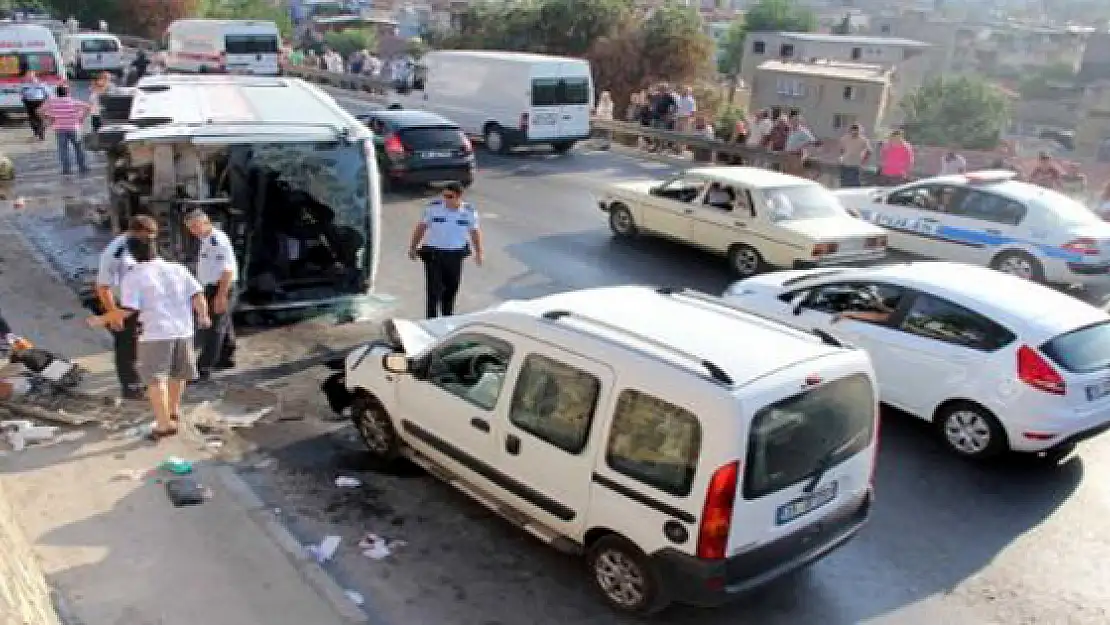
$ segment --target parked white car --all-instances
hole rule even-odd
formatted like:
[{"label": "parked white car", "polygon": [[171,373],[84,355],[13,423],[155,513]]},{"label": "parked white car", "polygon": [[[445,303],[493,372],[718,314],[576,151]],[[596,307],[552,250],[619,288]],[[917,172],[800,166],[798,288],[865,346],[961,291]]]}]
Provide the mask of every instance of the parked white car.
[{"label": "parked white car", "polygon": [[865,220],[883,227],[889,234],[890,248],[926,258],[960,262],[989,267],[1036,281],[1070,284],[1110,284],[1110,226],[1082,204],[1060,193],[1014,179],[1016,174],[1009,171],[982,171],[968,174],[936,177],[891,188],[840,189],[834,192],[844,205]]},{"label": "parked white car", "polygon": [[886,235],[882,229],[852,218],[830,191],[813,181],[760,168],[744,167],[707,167],[687,170],[667,180],[621,182],[610,187],[599,200],[599,208],[609,214],[609,225],[615,235],[625,238],[645,233],[666,237],[726,256],[733,272],[740,277],[751,276],[770,267],[800,268],[878,261],[886,255]]},{"label": "parked white car", "polygon": [[865,349],[872,358],[880,384],[883,402],[936,424],[943,441],[953,451],[965,457],[988,458],[1006,451],[1066,453],[1080,441],[1099,434],[1110,427],[1110,314],[1046,286],[980,267],[944,262],[916,262],[871,268],[782,272],[737,282],[728,289],[723,298],[742,309],[775,318],[801,329],[821,329]]},{"label": "parked white car", "polygon": [[710,607],[822,557],[851,538],[869,516],[877,437],[877,392],[868,358],[862,351],[734,309],[715,296],[643,287],[614,287],[508,302],[476,313],[421,322],[387,321],[388,340],[355,349],[324,387],[334,409],[349,411],[371,454],[385,461],[404,455],[556,549],[587,556],[593,582],[612,606],[628,613],[651,613],[674,601]]}]

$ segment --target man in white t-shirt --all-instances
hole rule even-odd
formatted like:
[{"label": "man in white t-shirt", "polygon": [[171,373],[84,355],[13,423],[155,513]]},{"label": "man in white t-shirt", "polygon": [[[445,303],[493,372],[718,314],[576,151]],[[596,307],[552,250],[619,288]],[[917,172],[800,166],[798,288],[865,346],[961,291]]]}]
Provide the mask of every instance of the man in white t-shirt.
[{"label": "man in white t-shirt", "polygon": [[676,99],[676,108],[675,112],[677,124],[677,130],[680,132],[691,132],[693,129],[693,123],[694,117],[697,112],[697,102],[692,88],[686,87],[681,94]]},{"label": "man in white t-shirt", "polygon": [[197,378],[196,359],[193,352],[195,312],[198,327],[206,328],[211,325],[203,289],[185,266],[158,258],[156,240],[151,237],[130,237],[127,243],[128,251],[136,263],[122,280],[120,308],[115,311],[90,319],[90,325],[98,326],[121,322],[131,315],[137,315],[142,328],[138,345],[139,372],[147,386],[148,394],[156,421],[150,437],[156,440],[176,434],[182,397],[187,383]]}]

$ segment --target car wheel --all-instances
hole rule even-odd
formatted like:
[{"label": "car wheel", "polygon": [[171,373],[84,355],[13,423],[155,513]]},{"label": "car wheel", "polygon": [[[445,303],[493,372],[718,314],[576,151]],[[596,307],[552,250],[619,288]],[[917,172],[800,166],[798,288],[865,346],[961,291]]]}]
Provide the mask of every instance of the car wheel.
[{"label": "car wheel", "polygon": [[572,149],[574,145],[574,141],[563,141],[552,144],[552,150],[558,154],[564,154],[568,152]]},{"label": "car wheel", "polygon": [[371,397],[359,396],[352,405],[351,417],[360,436],[372,456],[379,461],[385,463],[391,462],[399,457],[401,448],[401,443],[398,437],[390,416],[381,403]]},{"label": "car wheel", "polygon": [[759,251],[750,246],[742,244],[735,244],[728,250],[728,260],[731,271],[737,276],[743,278],[752,276],[760,272],[764,266],[764,261]]},{"label": "car wheel", "polygon": [[492,124],[485,129],[484,136],[484,140],[486,148],[489,152],[497,154],[507,154],[509,150],[509,146],[505,140],[502,129],[498,126]]},{"label": "car wheel", "polygon": [[662,591],[656,572],[643,552],[627,540],[615,535],[609,535],[598,540],[590,549],[587,556],[588,567],[594,584],[609,605],[618,611],[630,614],[644,616],[659,612],[669,603]]},{"label": "car wheel", "polygon": [[1021,252],[1005,252],[996,257],[991,265],[995,270],[1036,282],[1044,282],[1045,276],[1042,263],[1031,255]]},{"label": "car wheel", "polygon": [[1006,432],[995,416],[983,407],[971,402],[954,402],[942,408],[939,412],[935,421],[943,441],[948,449],[957,455],[968,459],[985,460],[999,456],[1009,448]]},{"label": "car wheel", "polygon": [[631,213],[627,207],[619,203],[615,203],[610,206],[609,215],[609,225],[611,230],[615,236],[623,238],[631,238],[637,235],[638,229]]}]

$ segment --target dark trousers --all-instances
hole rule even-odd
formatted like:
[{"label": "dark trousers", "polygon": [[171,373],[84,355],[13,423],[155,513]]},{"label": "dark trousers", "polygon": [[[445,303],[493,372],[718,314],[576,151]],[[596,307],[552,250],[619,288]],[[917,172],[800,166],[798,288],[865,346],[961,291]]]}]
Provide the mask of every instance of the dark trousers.
[{"label": "dark trousers", "polygon": [[840,186],[846,188],[861,187],[861,168],[857,166],[842,166],[840,168]]},{"label": "dark trousers", "polygon": [[141,391],[145,386],[141,379],[137,369],[138,359],[138,352],[137,348],[139,333],[139,324],[138,315],[130,315],[124,322],[123,329],[119,331],[112,331],[115,365],[119,382],[123,391]]},{"label": "dark trousers", "polygon": [[210,372],[216,367],[223,364],[227,364],[232,360],[236,347],[236,341],[232,319],[232,315],[238,296],[237,290],[233,285],[230,290],[227,311],[221,314],[212,313],[213,301],[219,287],[215,285],[205,285],[205,297],[209,309],[212,325],[206,329],[198,329],[196,336],[196,341],[199,354],[197,368],[201,373]]},{"label": "dark trousers", "polygon": [[468,253],[467,249],[453,250],[443,250],[424,246],[419,252],[424,264],[426,287],[426,314],[429,319],[441,316],[449,316],[453,314],[455,301],[461,281],[462,265]]},{"label": "dark trousers", "polygon": [[92,115],[90,118],[92,130],[97,132],[102,126],[102,117],[99,115]]},{"label": "dark trousers", "polygon": [[39,114],[39,109],[43,106],[44,101],[23,100],[24,107],[29,120],[29,124],[36,138],[40,139],[45,139],[45,126],[43,118]]}]

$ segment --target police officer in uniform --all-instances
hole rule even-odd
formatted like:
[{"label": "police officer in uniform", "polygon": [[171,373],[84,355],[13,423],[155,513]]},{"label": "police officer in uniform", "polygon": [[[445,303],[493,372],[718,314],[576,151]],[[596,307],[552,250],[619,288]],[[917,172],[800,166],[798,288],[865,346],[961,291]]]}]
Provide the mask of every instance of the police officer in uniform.
[{"label": "police officer in uniform", "polygon": [[[151,216],[139,215],[131,218],[128,231],[112,240],[100,256],[95,288],[96,301],[91,304],[96,314],[101,315],[118,310],[119,290],[123,277],[137,264],[126,248],[130,237],[154,238],[157,233],[157,223]],[[131,315],[125,321],[109,323],[107,327],[113,338],[116,372],[122,391],[122,396],[127,399],[143,399],[145,387],[137,370],[137,344],[140,327],[137,315]]]},{"label": "police officer in uniform", "polygon": [[208,379],[214,369],[229,369],[235,367],[233,359],[236,344],[232,316],[238,294],[237,290],[238,270],[234,248],[227,234],[213,226],[206,213],[199,209],[191,212],[186,216],[186,225],[190,232],[200,240],[199,257],[197,267],[197,279],[204,288],[212,324],[206,329],[197,331],[197,339],[199,352],[197,366],[201,380]]},{"label": "police officer in uniform", "polygon": [[427,318],[453,315],[455,299],[461,282],[462,264],[465,258],[473,254],[476,264],[481,266],[484,256],[482,240],[477,211],[468,203],[462,201],[463,186],[455,181],[444,186],[441,199],[430,202],[424,211],[423,218],[416,226],[412,235],[409,252],[410,258],[414,260],[418,258],[424,262],[426,285]]}]

